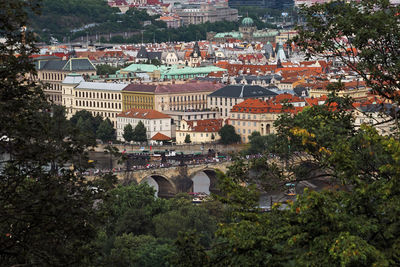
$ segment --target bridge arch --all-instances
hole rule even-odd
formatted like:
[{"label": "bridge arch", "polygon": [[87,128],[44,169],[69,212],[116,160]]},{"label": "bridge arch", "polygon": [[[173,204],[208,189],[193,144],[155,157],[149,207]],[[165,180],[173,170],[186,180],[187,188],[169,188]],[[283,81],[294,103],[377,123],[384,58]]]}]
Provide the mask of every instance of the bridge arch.
[{"label": "bridge arch", "polygon": [[212,193],[216,193],[217,191],[217,173],[215,169],[213,169],[207,168],[193,173],[190,177],[190,179],[192,182],[192,192],[200,193],[201,192],[209,194]]},{"label": "bridge arch", "polygon": [[155,195],[158,197],[171,197],[176,194],[176,192],[174,184],[166,177],[162,175],[158,174],[152,174],[147,176],[140,181],[141,184],[146,183],[153,187],[156,191]]}]

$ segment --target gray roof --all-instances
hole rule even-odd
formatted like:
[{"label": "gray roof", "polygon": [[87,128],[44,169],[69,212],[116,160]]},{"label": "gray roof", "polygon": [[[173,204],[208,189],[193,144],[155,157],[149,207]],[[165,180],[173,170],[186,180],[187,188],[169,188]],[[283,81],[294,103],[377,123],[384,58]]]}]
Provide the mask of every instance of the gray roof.
[{"label": "gray roof", "polygon": [[36,65],[37,70],[45,70],[66,71],[93,71],[97,69],[94,66],[88,58],[72,58],[68,60],[39,60]]},{"label": "gray roof", "polygon": [[148,58],[148,53],[145,47],[143,46],[142,45],[136,56],[138,58]]},{"label": "gray roof", "polygon": [[276,96],[277,94],[263,87],[256,85],[228,85],[214,92],[209,95],[211,97],[220,97],[241,98],[263,97],[267,97]]},{"label": "gray roof", "polygon": [[81,89],[98,90],[117,91],[122,91],[128,84],[109,83],[88,82],[82,82],[75,88],[77,89]]},{"label": "gray roof", "polygon": [[85,81],[81,75],[74,73],[67,75],[66,77],[63,81],[62,83],[65,84],[78,84]]}]

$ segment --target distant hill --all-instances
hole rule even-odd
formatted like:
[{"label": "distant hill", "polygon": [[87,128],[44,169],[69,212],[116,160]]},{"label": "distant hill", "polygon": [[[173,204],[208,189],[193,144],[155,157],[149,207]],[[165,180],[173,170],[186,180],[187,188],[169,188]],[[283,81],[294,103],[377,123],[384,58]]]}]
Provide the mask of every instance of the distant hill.
[{"label": "distant hill", "polygon": [[164,23],[155,21],[156,17],[149,16],[145,11],[131,10],[125,14],[120,14],[119,9],[109,7],[106,0],[42,0],[41,5],[41,15],[35,15],[31,14],[30,27],[45,41],[49,40],[51,35],[61,40],[69,37],[73,39],[81,35],[86,35],[86,33],[107,32],[117,32],[127,30],[142,29],[142,21],[149,20],[154,24],[161,28],[165,27]]}]

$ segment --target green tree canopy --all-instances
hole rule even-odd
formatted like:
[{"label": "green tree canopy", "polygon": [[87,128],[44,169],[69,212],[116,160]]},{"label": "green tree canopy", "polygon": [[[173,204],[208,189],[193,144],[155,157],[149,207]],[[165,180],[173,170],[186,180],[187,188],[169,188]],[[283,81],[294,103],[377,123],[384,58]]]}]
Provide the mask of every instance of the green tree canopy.
[{"label": "green tree canopy", "polygon": [[107,64],[103,64],[101,65],[97,65],[96,67],[96,71],[97,75],[104,75],[111,74],[115,74],[118,69],[119,71],[119,68],[111,66]]},{"label": "green tree canopy", "polygon": [[191,139],[189,134],[186,134],[184,142],[187,144],[191,143]]},{"label": "green tree canopy", "polygon": [[[29,266],[45,266],[80,265],[84,255],[91,255],[86,245],[96,236],[96,227],[99,221],[93,208],[95,201],[101,199],[101,188],[97,191],[91,189],[91,182],[87,181],[81,174],[84,168],[78,161],[87,162],[87,158],[83,152],[88,146],[78,140],[75,129],[65,120],[65,111],[61,108],[50,105],[43,94],[43,89],[31,78],[36,74],[30,56],[36,49],[32,32],[22,30],[21,26],[28,25],[27,10],[37,10],[36,1],[17,1],[0,1],[0,9],[4,13],[0,18],[2,36],[6,41],[0,43],[0,110],[2,115],[0,119],[0,152],[4,158],[0,165],[0,259],[1,265],[10,266],[24,265]],[[71,170],[69,166],[75,166],[75,172]]]},{"label": "green tree canopy", "polygon": [[101,139],[104,142],[112,141],[115,140],[115,130],[111,121],[107,118],[106,120],[102,121],[102,122],[99,126],[96,132],[97,138]]},{"label": "green tree canopy", "polygon": [[143,123],[142,121],[139,121],[134,130],[134,141],[139,142],[146,142],[147,140],[146,128]]},{"label": "green tree canopy", "polygon": [[221,137],[220,142],[224,144],[228,144],[237,143],[241,141],[240,137],[241,136],[236,133],[234,126],[230,125],[224,125],[218,132],[220,136]]},{"label": "green tree canopy", "polygon": [[131,124],[127,124],[124,128],[123,137],[127,143],[128,142],[134,141],[135,137],[135,136],[133,128]]}]

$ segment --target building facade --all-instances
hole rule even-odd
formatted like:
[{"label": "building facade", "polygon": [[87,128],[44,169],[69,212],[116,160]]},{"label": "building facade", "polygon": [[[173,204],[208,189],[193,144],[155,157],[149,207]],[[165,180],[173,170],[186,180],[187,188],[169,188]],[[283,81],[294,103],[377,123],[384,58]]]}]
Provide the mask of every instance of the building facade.
[{"label": "building facade", "polygon": [[267,100],[277,95],[278,94],[267,89],[257,85],[228,85],[218,90],[213,93],[209,94],[207,98],[208,106],[211,110],[218,110],[221,118],[230,118],[230,114],[231,110],[235,105],[239,104],[245,100],[249,98],[256,98],[262,100]]},{"label": "building facade", "polygon": [[38,60],[35,64],[36,67],[38,80],[48,85],[44,88],[44,92],[48,99],[54,103],[61,105],[63,101],[62,100],[62,83],[69,73],[77,73],[83,76],[88,77],[96,74],[96,69],[95,67],[88,58],[71,58],[68,60]]},{"label": "building facade", "polygon": [[140,120],[146,128],[146,134],[148,141],[157,135],[167,136],[169,139],[173,139],[174,134],[172,130],[172,122],[171,117],[167,115],[157,111],[149,109],[132,109],[121,112],[117,116],[117,140],[124,141],[123,135],[125,126],[129,125],[130,123],[134,130]]},{"label": "building facade", "polygon": [[223,119],[208,119],[204,120],[191,121],[181,120],[180,127],[176,131],[176,144],[184,144],[187,134],[190,138],[191,143],[195,144],[208,143],[216,141],[220,139],[220,137],[218,133],[221,128],[223,124]]},{"label": "building facade", "polygon": [[208,22],[213,23],[219,21],[238,21],[238,10],[229,7],[227,2],[218,2],[216,3],[206,3],[196,4],[184,5],[179,8],[175,9],[175,11],[182,20],[183,25],[196,24],[202,24]]},{"label": "building facade", "polygon": [[72,117],[77,111],[86,110],[92,113],[93,117],[99,115],[105,119],[108,118],[116,128],[117,114],[122,112],[122,96],[121,92],[128,84],[98,83],[81,81],[77,76],[71,75],[67,76],[62,85],[63,102],[62,103],[66,108],[68,118]]},{"label": "building facade", "polygon": [[246,42],[275,42],[276,37],[280,33],[276,30],[259,30],[254,26],[254,22],[251,18],[247,17],[242,20],[241,26],[239,27],[239,31],[225,32],[222,33],[210,32],[207,33],[207,40],[216,42],[225,43],[230,40],[235,39],[233,40],[238,40]]}]

